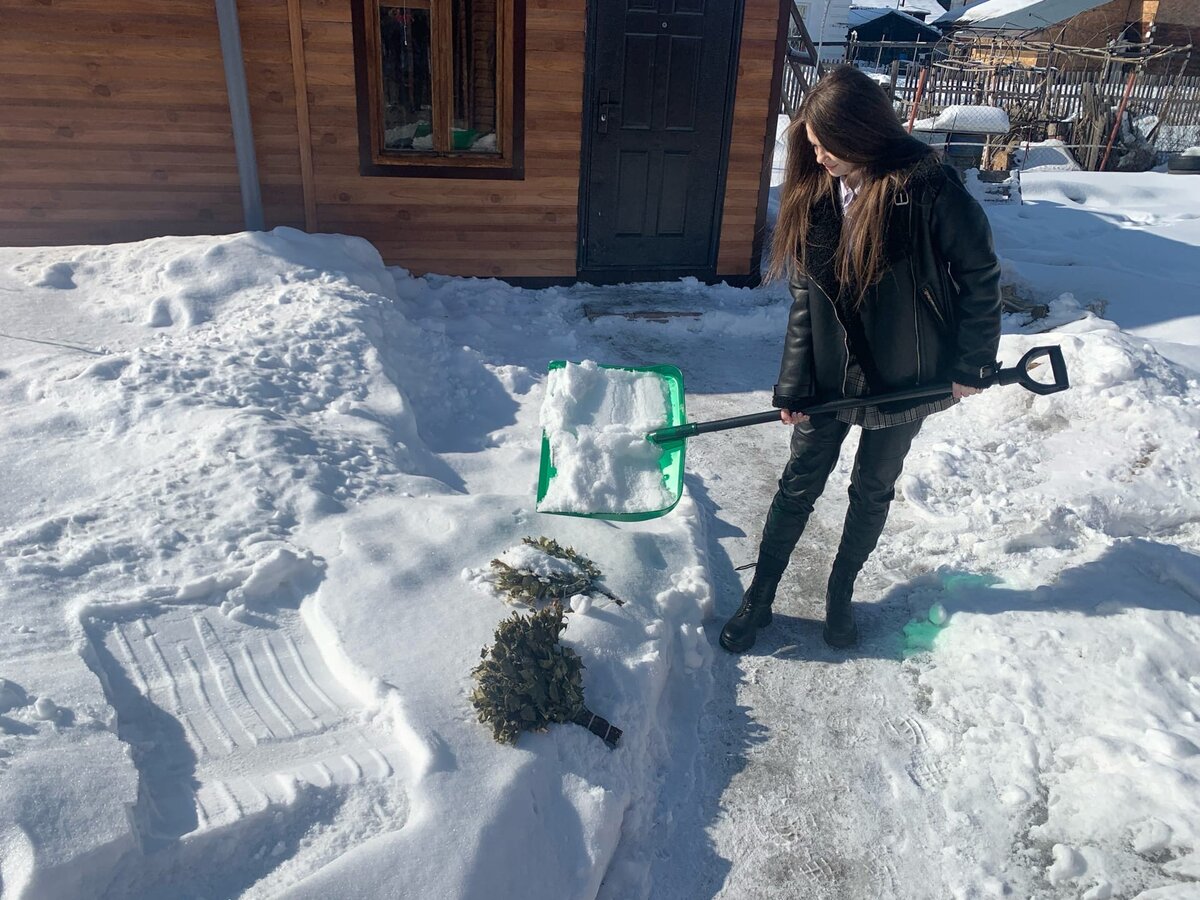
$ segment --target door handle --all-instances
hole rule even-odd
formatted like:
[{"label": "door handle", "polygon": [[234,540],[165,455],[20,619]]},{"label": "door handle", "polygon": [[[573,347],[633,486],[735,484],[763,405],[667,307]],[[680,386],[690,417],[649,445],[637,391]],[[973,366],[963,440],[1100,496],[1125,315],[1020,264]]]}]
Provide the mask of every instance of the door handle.
[{"label": "door handle", "polygon": [[598,114],[597,123],[597,131],[602,134],[608,132],[608,126],[614,110],[620,108],[620,102],[612,100],[610,91],[602,88],[599,92],[597,107]]}]

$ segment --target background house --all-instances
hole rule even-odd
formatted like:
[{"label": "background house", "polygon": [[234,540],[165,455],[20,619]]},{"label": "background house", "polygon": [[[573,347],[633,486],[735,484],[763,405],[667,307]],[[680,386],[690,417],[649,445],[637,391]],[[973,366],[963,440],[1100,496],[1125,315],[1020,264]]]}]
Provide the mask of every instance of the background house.
[{"label": "background house", "polygon": [[869,9],[874,8],[895,10],[907,14],[924,22],[928,22],[938,18],[949,9],[939,0],[853,0],[851,8],[860,9]]},{"label": "background house", "polygon": [[[928,44],[930,50],[941,39],[941,31],[923,23],[920,19],[894,9],[853,7],[849,14],[849,40],[860,64],[888,65],[894,61],[917,59],[919,43]],[[899,46],[883,46],[884,42],[902,44]],[[878,42],[879,46],[872,48],[869,44]]]},{"label": "background house", "polygon": [[[1101,4],[1104,0],[983,0],[948,12],[939,19],[940,24],[952,24],[961,28],[970,28],[1021,31],[1036,30],[1066,21]],[[1127,0],[1117,0],[1123,3]]]},{"label": "background house", "polygon": [[[756,280],[766,208],[788,8],[773,0],[633,0],[619,4],[588,0],[300,0],[114,0],[70,6],[0,0],[0,124],[0,245],[104,243],[172,234],[218,233],[283,225],[364,236],[376,245],[387,262],[418,272],[495,276],[532,284],[670,278]],[[827,25],[845,34],[844,13],[835,10]]]},{"label": "background house", "polygon": [[[1162,46],[1200,46],[1200,2],[1193,0],[1036,0],[1015,3],[1011,0],[984,0],[962,8],[953,8],[937,20],[939,27],[997,34],[1020,34],[1027,39],[1076,47],[1102,48],[1122,42],[1135,43],[1150,42]],[[1200,73],[1200,53],[1198,49],[1188,62],[1186,71],[1191,74]],[[1026,54],[1018,61],[1032,65],[1043,65],[1047,62],[1036,54]]]},{"label": "background house", "polygon": [[1141,0],[1137,20],[1144,39],[1151,39],[1155,44],[1181,46],[1192,45],[1194,49],[1189,64],[1189,72],[1200,75],[1200,4],[1194,0]]},{"label": "background house", "polygon": [[[803,19],[808,32],[819,51],[822,59],[841,59],[844,53],[851,0],[798,0],[795,5]],[[787,6],[790,0],[783,0],[782,5]]]}]

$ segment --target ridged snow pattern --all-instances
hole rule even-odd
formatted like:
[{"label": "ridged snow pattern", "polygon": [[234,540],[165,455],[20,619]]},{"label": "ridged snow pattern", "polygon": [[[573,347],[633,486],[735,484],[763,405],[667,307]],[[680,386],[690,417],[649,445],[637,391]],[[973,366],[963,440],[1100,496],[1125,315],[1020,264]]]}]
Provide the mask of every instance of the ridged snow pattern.
[{"label": "ridged snow pattern", "polygon": [[91,619],[87,627],[117,717],[120,737],[131,745],[142,778],[137,822],[146,846],[234,823],[272,807],[291,805],[303,784],[325,789],[391,777],[402,754],[394,739],[367,722],[362,704],[332,671],[296,612],[276,609],[268,620],[236,621],[214,607],[185,606],[114,620]]}]

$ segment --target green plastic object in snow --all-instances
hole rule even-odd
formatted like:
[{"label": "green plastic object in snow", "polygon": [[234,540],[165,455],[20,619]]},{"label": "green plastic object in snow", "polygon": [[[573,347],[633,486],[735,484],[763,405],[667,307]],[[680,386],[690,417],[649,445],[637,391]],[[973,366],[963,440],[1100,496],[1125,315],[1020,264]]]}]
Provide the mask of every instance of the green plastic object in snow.
[{"label": "green plastic object in snow", "polygon": [[[632,512],[619,512],[600,510],[577,512],[538,510],[551,514],[617,521],[640,521],[660,517],[671,511],[677,504],[682,494],[683,484],[685,439],[660,442],[662,451],[658,463],[667,490],[674,499],[662,508]],[[676,427],[684,424],[686,418],[684,396],[683,376],[678,368],[668,365],[657,365],[640,367],[600,365],[601,369],[610,369],[658,375],[663,381],[666,399],[665,427]],[[557,471],[552,458],[548,436],[543,431],[537,491],[537,505],[541,504]],[[548,363],[547,372],[565,367],[567,361],[555,360]]]}]

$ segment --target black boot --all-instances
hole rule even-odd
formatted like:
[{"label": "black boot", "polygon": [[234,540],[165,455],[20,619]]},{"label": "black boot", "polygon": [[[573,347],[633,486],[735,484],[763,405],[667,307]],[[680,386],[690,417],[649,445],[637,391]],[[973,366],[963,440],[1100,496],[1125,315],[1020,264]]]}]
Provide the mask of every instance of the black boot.
[{"label": "black boot", "polygon": [[752,647],[755,641],[757,629],[765,627],[772,622],[771,606],[786,564],[760,554],[754,577],[751,584],[744,594],[742,602],[736,613],[726,623],[720,635],[720,645],[730,652],[740,653]]},{"label": "black boot", "polygon": [[830,646],[836,648],[849,648],[858,642],[858,632],[854,617],[852,605],[853,590],[857,572],[835,564],[828,583],[826,602],[826,622],[823,632],[824,641]]}]

